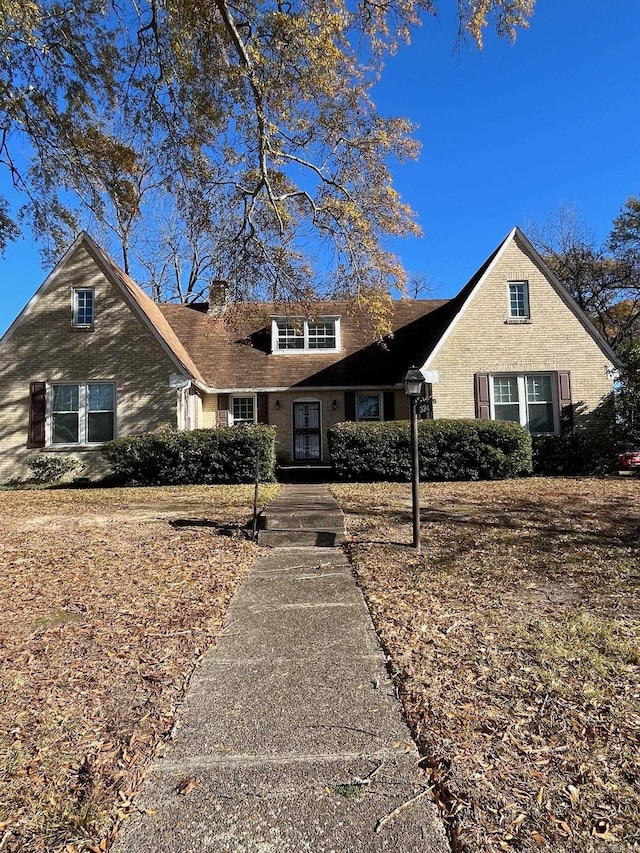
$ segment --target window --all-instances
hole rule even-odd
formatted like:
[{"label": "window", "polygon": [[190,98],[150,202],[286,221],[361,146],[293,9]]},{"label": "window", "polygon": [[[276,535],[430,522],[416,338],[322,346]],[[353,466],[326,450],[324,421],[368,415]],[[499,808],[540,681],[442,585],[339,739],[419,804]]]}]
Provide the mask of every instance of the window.
[{"label": "window", "polygon": [[528,292],[528,281],[515,281],[509,283],[509,319],[527,319],[530,317]]},{"label": "window", "polygon": [[556,432],[556,413],[552,375],[519,375],[517,376],[494,376],[492,380],[492,394],[493,416],[495,420],[516,422],[527,428],[531,434],[547,434]]},{"label": "window", "polygon": [[315,351],[319,350],[335,352],[339,350],[339,333],[340,323],[339,318],[323,318],[316,321],[288,319],[284,320],[274,320],[272,324],[273,352],[302,351]]},{"label": "window", "polygon": [[381,421],[381,402],[379,394],[357,394],[357,421]]},{"label": "window", "polygon": [[83,328],[93,327],[94,323],[94,293],[93,289],[75,289],[73,292],[73,325],[77,327],[85,327]]},{"label": "window", "polygon": [[232,416],[234,425],[243,423],[250,424],[255,423],[255,398],[251,396],[244,397],[232,397]]},{"label": "window", "polygon": [[336,349],[336,327],[335,320],[326,320],[321,322],[308,322],[308,345],[309,349]]},{"label": "window", "polygon": [[115,386],[110,383],[88,383],[86,384],[61,384],[53,385],[51,391],[51,424],[50,445],[89,444],[99,444],[113,439],[115,435]]}]

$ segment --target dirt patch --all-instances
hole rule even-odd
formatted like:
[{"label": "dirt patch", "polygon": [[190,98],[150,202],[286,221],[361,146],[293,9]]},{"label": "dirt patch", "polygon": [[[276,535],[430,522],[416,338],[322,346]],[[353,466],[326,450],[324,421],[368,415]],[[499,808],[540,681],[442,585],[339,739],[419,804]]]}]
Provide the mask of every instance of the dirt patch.
[{"label": "dirt patch", "polygon": [[499,483],[428,484],[421,487],[423,552],[419,556],[411,548],[411,516],[407,485],[336,486],[334,492],[347,514],[352,559],[401,692],[403,704],[434,783],[454,850],[475,853],[504,850],[629,851],[640,850],[640,495],[637,482],[615,479],[522,480]]},{"label": "dirt patch", "polygon": [[[196,661],[215,641],[230,600],[253,559],[257,548],[240,535],[230,536],[220,531],[240,531],[251,516],[252,487],[192,487],[184,489],[64,490],[0,493],[0,595],[4,604],[0,632],[0,786],[0,848],[4,851],[101,851],[107,849],[119,821],[135,808],[135,795],[150,761],[169,735]],[[195,511],[209,523],[179,527],[170,522],[176,518],[193,516]],[[264,487],[260,496],[265,502],[275,495],[275,487]]]}]

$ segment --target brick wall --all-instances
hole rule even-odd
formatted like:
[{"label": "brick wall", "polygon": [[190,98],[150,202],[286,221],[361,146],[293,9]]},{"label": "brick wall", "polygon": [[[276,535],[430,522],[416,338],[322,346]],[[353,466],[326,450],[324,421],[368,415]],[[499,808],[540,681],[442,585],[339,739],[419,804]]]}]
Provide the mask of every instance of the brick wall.
[{"label": "brick wall", "polygon": [[[607,369],[613,365],[521,246],[515,240],[509,244],[442,347],[428,367],[439,371],[439,381],[432,387],[435,399],[434,416],[438,418],[475,418],[474,375],[478,372],[494,373],[503,372],[522,373],[542,371],[570,371],[573,403],[578,421],[588,416],[612,389],[612,380],[607,377]],[[529,285],[530,323],[518,324],[505,323],[508,317],[508,282],[526,280]]]},{"label": "brick wall", "polygon": [[[28,475],[27,459],[43,450],[28,450],[26,446],[29,417],[29,384],[35,381],[59,382],[114,381],[116,386],[116,430],[119,435],[140,433],[166,423],[176,426],[176,391],[168,387],[169,376],[176,368],[139,317],[124,303],[120,290],[109,282],[84,248],[80,246],[64,267],[53,274],[48,287],[0,349],[0,481]],[[95,328],[91,332],[72,328],[72,287],[95,287]],[[92,449],[74,454],[87,463],[86,476],[104,471],[98,451]]]}]

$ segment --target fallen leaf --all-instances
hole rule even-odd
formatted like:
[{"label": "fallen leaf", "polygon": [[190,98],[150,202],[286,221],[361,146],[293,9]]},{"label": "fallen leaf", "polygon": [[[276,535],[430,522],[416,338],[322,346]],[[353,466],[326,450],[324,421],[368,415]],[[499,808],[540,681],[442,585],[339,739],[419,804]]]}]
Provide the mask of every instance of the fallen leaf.
[{"label": "fallen leaf", "polygon": [[188,795],[198,784],[198,780],[194,777],[190,777],[185,779],[180,782],[177,788],[177,793],[184,796]]}]

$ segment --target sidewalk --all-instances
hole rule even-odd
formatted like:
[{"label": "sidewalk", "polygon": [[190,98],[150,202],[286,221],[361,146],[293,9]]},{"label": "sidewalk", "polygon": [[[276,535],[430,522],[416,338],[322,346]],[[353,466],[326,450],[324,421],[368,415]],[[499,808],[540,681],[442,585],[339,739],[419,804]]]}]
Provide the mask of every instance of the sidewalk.
[{"label": "sidewalk", "polygon": [[[368,611],[343,553],[337,548],[285,545],[264,550],[232,603],[220,641],[203,659],[188,690],[175,740],[156,763],[137,803],[140,809],[152,812],[125,822],[113,850],[119,853],[194,853],[199,850],[220,853],[348,853],[371,851],[447,853],[450,847],[417,765],[417,752],[402,718]],[[302,535],[327,529],[341,537],[336,521],[341,513],[326,486],[284,486],[278,499],[267,509],[266,530],[281,530],[285,542],[296,518]],[[191,780],[187,794],[178,793]]]}]

